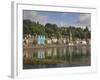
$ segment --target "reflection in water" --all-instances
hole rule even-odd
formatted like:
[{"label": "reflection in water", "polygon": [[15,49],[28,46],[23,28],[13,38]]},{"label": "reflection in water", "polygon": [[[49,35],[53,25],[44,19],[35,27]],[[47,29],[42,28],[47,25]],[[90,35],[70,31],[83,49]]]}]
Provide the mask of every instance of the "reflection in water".
[{"label": "reflection in water", "polygon": [[31,61],[33,61],[33,63],[28,63],[24,61],[24,67],[22,68],[26,69],[35,68],[39,68],[54,67],[65,67],[70,66],[68,67],[73,66],[85,66],[90,65],[90,46],[83,46],[75,47],[71,46],[69,47],[59,47],[55,48],[57,47],[54,48],[36,49],[23,50],[24,52],[24,60],[28,59],[27,58]]},{"label": "reflection in water", "polygon": [[46,51],[45,51],[47,55],[47,56],[51,56],[52,50],[53,49],[46,49]]},{"label": "reflection in water", "polygon": [[[37,53],[38,57],[37,55],[37,58],[45,58],[45,54],[44,50],[38,50]],[[34,54],[34,53],[33,52],[33,54]]]}]

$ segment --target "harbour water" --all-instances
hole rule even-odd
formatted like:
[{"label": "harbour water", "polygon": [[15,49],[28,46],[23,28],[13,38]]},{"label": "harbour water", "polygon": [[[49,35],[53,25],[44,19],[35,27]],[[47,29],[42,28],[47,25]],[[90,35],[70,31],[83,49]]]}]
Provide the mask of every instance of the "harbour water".
[{"label": "harbour water", "polygon": [[45,68],[55,68],[59,67],[57,68],[62,67],[77,67],[86,66],[90,66],[91,64],[91,57],[90,46],[67,46],[63,47],[56,47],[40,48],[24,49],[23,52],[24,56],[23,54],[23,69],[30,69]]}]

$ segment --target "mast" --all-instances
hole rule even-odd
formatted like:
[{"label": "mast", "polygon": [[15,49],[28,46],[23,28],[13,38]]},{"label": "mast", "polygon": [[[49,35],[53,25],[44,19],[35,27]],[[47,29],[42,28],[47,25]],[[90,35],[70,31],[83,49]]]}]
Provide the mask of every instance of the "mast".
[{"label": "mast", "polygon": [[70,42],[72,42],[72,34],[70,30]]}]

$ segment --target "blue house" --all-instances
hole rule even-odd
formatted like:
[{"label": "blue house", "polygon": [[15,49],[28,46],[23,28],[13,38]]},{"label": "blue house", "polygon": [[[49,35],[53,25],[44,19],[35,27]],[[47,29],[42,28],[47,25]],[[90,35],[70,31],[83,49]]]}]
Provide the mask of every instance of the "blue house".
[{"label": "blue house", "polygon": [[43,35],[39,35],[37,39],[38,44],[41,44],[39,45],[43,44],[44,46],[45,42],[45,36]]}]

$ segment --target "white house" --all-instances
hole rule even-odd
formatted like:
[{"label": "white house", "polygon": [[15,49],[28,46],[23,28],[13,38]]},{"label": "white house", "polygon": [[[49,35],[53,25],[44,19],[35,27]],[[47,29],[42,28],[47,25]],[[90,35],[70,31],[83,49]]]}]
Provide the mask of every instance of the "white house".
[{"label": "white house", "polygon": [[82,43],[81,42],[81,40],[80,39],[76,39],[75,43],[78,44]]},{"label": "white house", "polygon": [[68,44],[69,46],[73,46],[75,44],[73,42],[69,42]]},{"label": "white house", "polygon": [[51,44],[52,42],[52,40],[50,39],[45,40],[47,41],[47,44]]},{"label": "white house", "polygon": [[57,38],[52,38],[52,42],[55,43],[57,43],[58,39],[57,41]]},{"label": "white house", "polygon": [[66,44],[66,40],[67,39],[63,38],[63,43]]},{"label": "white house", "polygon": [[87,44],[87,43],[84,39],[81,43],[85,45]]}]

